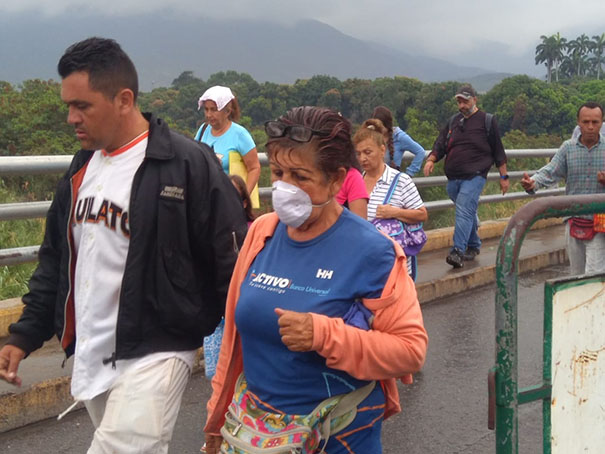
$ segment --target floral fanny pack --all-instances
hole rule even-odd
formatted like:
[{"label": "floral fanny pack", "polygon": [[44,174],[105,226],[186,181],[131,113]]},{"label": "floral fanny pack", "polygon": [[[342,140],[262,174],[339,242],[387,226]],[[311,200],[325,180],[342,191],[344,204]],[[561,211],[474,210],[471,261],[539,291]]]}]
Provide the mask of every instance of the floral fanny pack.
[{"label": "floral fanny pack", "polygon": [[229,406],[224,425],[221,429],[222,441],[220,452],[224,454],[310,454],[324,451],[317,451],[322,440],[326,444],[330,435],[341,431],[353,421],[357,412],[357,406],[371,393],[375,386],[374,381],[363,387],[349,393],[331,397],[323,401],[308,415],[291,415],[268,412],[258,407],[247,391],[247,383],[242,373],[236,383],[233,399]]}]

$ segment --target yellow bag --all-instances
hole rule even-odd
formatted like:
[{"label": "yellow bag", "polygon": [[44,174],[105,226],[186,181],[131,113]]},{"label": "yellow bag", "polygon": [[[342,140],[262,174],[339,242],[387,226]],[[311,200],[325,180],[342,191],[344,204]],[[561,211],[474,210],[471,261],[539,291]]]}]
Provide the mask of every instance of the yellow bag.
[{"label": "yellow bag", "polygon": [[[229,151],[229,175],[238,175],[243,178],[244,181],[247,181],[247,170],[241,155],[236,151]],[[250,195],[251,200],[253,209],[260,209],[259,195],[258,184],[256,184],[253,190]]]}]

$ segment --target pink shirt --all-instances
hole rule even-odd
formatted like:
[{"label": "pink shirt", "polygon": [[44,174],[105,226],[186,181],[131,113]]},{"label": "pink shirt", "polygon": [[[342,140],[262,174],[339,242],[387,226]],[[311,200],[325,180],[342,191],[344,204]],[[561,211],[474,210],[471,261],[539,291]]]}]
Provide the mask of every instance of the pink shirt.
[{"label": "pink shirt", "polygon": [[351,167],[347,173],[345,180],[339,192],[336,196],[336,199],[339,204],[343,205],[347,202],[351,202],[360,199],[369,199],[363,178],[360,172],[355,168]]}]

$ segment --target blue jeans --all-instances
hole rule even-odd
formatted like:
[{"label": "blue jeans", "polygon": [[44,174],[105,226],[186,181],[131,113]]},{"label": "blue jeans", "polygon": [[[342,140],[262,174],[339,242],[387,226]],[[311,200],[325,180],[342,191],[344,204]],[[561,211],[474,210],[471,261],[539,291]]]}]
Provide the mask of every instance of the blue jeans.
[{"label": "blue jeans", "polygon": [[477,233],[477,216],[478,200],[487,180],[481,176],[476,176],[468,180],[448,180],[447,187],[447,193],[450,198],[455,204],[455,227],[453,240],[454,244],[454,248],[463,253],[470,247],[479,249],[481,245],[481,241]]}]

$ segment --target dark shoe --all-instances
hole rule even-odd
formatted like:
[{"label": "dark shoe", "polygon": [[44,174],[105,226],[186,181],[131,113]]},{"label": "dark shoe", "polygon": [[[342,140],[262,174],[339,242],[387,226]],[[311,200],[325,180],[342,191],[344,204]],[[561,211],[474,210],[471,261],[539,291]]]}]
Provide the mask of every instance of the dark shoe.
[{"label": "dark shoe", "polygon": [[446,258],[447,263],[455,268],[462,268],[464,265],[463,258],[463,254],[457,249],[452,249]]},{"label": "dark shoe", "polygon": [[471,261],[475,259],[476,256],[480,254],[480,250],[477,248],[472,247],[468,247],[463,255],[463,260],[467,261]]}]

